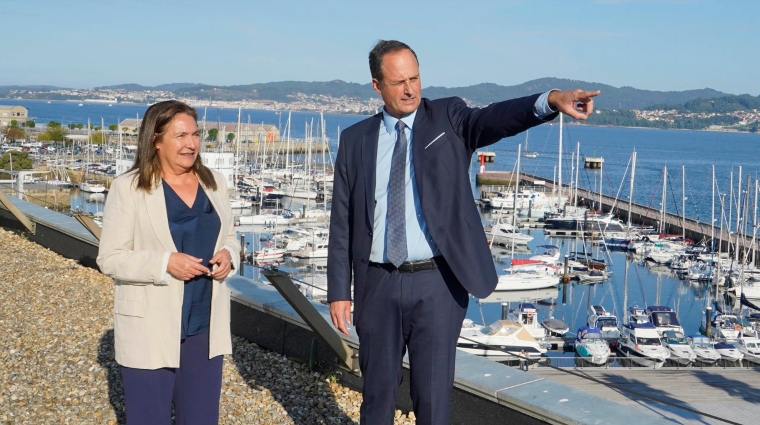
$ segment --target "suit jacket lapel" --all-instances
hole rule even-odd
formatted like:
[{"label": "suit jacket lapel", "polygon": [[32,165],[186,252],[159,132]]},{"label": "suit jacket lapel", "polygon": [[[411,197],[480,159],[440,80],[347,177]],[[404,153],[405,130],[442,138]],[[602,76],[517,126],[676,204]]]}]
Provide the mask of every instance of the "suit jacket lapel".
[{"label": "suit jacket lapel", "polygon": [[145,204],[148,216],[154,231],[162,245],[167,251],[176,252],[178,251],[175,246],[169,229],[168,218],[164,194],[163,185],[160,184],[149,192],[144,192]]},{"label": "suit jacket lapel", "polygon": [[426,142],[429,138],[427,110],[423,99],[418,108],[413,127],[412,145],[413,159],[413,164],[415,172],[415,180],[420,201],[422,201],[423,197],[424,165],[424,155]]},{"label": "suit jacket lapel", "polygon": [[374,221],[375,190],[376,182],[376,172],[378,140],[382,113],[371,118],[372,121],[367,132],[363,136],[361,147],[362,156],[362,168],[364,179],[367,217],[366,217],[368,228],[372,229]]}]

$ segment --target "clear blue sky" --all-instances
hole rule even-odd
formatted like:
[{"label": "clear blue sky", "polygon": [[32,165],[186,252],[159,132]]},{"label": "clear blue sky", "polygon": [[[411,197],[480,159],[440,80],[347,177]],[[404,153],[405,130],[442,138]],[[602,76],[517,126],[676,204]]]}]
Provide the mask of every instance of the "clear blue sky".
[{"label": "clear blue sky", "polygon": [[370,82],[366,53],[378,39],[399,39],[411,45],[420,56],[423,85],[461,86],[487,82],[511,85],[542,77],[559,77],[653,90],[682,90],[708,87],[734,94],[760,94],[760,1],[533,1],[442,1],[298,1],[294,0],[206,1],[133,0],[129,1],[3,0],[0,4],[0,27],[11,44],[3,46],[0,62],[0,85],[43,84],[81,88],[124,83],[151,85],[174,82],[191,82],[226,85],[288,80],[321,81],[337,79],[363,83]]}]

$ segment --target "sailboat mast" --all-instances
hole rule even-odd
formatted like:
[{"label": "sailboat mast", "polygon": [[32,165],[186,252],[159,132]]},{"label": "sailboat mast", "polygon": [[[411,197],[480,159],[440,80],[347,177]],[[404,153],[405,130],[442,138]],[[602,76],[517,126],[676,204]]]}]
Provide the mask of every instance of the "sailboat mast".
[{"label": "sailboat mast", "polygon": [[600,162],[599,191],[599,209],[600,213],[603,213],[603,206],[602,202],[603,198],[602,192],[603,178],[603,162],[604,161]]},{"label": "sailboat mast", "polygon": [[685,246],[686,240],[685,234],[686,230],[685,207],[685,199],[686,201],[685,192],[685,167],[686,166],[682,165],[682,239]]},{"label": "sailboat mast", "polygon": [[628,215],[628,228],[630,229],[632,225],[632,204],[634,185],[635,174],[636,164],[636,158],[637,154],[634,148],[632,155],[632,164],[630,182],[629,200]]},{"label": "sailboat mast", "polygon": [[563,149],[562,145],[563,141],[563,115],[560,111],[559,116],[560,120],[559,121],[559,142],[558,169],[557,167],[558,175],[558,183],[559,189],[558,196],[558,200],[557,204],[559,208],[562,208],[562,157]]},{"label": "sailboat mast", "polygon": [[667,191],[667,166],[664,166],[663,173],[663,189],[661,201],[661,212],[660,229],[660,233],[665,233],[666,209],[666,205],[667,199],[666,195]]},{"label": "sailboat mast", "polygon": [[578,206],[577,200],[578,196],[579,172],[579,156],[580,142],[577,142],[576,155],[575,157],[576,161],[575,187],[574,196],[574,206]]}]

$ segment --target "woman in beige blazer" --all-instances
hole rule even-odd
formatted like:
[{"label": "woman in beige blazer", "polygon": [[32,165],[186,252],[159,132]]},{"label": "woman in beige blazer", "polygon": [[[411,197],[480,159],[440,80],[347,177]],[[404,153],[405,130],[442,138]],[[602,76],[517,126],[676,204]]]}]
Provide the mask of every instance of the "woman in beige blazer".
[{"label": "woman in beige blazer", "polygon": [[105,205],[102,234],[97,262],[103,273],[115,280],[114,327],[116,359],[120,366],[124,388],[127,424],[170,424],[173,402],[177,424],[218,424],[223,355],[231,353],[230,316],[230,293],[225,281],[228,274],[239,266],[239,244],[234,230],[226,183],[222,175],[205,167],[199,156],[200,145],[196,110],[181,102],[166,101],[155,104],[147,110],[140,128],[135,164],[130,171],[114,180]]}]

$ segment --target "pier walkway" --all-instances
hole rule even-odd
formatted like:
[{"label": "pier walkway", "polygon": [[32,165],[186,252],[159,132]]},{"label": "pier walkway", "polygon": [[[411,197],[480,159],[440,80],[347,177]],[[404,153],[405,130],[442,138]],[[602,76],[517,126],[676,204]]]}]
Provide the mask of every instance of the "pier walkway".
[{"label": "pier walkway", "polygon": [[[619,368],[599,369],[593,368],[571,369],[575,373],[595,378],[604,382],[648,395],[657,399],[685,406],[724,418],[735,423],[754,424],[760,422],[760,369],[752,368],[721,368],[716,367],[701,369],[674,369],[664,368],[657,370],[642,368]],[[663,404],[657,403],[617,389],[550,368],[539,367],[529,370],[531,374],[566,385],[614,402],[646,409],[673,424],[724,424],[724,422],[701,416]],[[634,418],[624,419],[621,423],[640,423]]]}]

